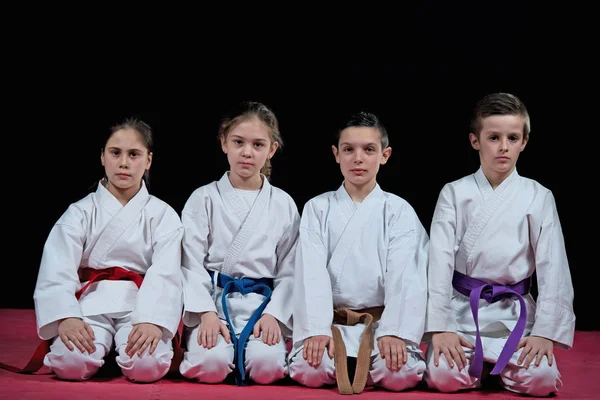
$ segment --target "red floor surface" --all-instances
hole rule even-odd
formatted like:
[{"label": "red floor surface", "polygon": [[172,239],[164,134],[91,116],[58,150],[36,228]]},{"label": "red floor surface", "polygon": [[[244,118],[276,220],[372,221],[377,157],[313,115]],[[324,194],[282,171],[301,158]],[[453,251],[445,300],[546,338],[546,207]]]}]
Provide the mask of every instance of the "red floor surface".
[{"label": "red floor surface", "polygon": [[[79,400],[108,399],[115,400],[128,399],[145,400],[224,399],[327,399],[340,398],[336,388],[314,389],[302,387],[288,380],[275,385],[238,387],[233,384],[208,385],[190,382],[178,376],[168,377],[154,384],[136,384],[128,381],[108,362],[93,379],[85,382],[66,382],[56,379],[45,366],[35,375],[20,375],[0,369],[0,399],[56,399]],[[600,399],[600,331],[577,331],[574,346],[570,351],[556,349],[556,355],[564,386],[555,399]],[[39,342],[35,329],[35,319],[33,310],[0,309],[0,361],[20,367],[24,366]],[[421,399],[452,400],[473,399],[514,399],[523,397],[504,390],[490,381],[483,390],[451,394],[444,394],[420,389],[399,393],[369,388],[359,395],[361,399],[397,399],[408,400]]]}]

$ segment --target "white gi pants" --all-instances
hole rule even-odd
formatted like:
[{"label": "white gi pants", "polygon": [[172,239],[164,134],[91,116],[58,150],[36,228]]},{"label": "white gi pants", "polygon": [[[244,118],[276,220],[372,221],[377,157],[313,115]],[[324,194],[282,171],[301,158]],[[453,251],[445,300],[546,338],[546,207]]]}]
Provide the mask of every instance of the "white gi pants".
[{"label": "white gi pants", "polygon": [[[548,361],[545,355],[538,368],[533,361],[527,370],[517,362],[523,348],[514,353],[510,361],[499,375],[501,379],[501,385],[508,390],[518,393],[534,396],[544,397],[557,392],[562,386],[561,376],[557,368],[556,358],[554,358],[552,366],[548,366]],[[440,354],[438,367],[434,366],[433,347],[430,343],[428,347],[426,356],[427,362],[427,368],[424,379],[430,388],[443,392],[455,392],[460,390],[481,388],[480,379],[471,377],[468,372],[475,351],[463,347],[467,360],[467,366],[460,371],[454,362],[454,368],[450,368],[444,355]],[[481,336],[485,362],[496,363],[501,352],[509,336],[499,338]],[[475,336],[462,333],[458,333],[474,344]]]},{"label": "white gi pants", "polygon": [[[407,343],[407,363],[398,371],[393,371],[387,368],[385,360],[381,358],[379,354],[372,354],[371,359],[371,366],[367,380],[367,386],[379,386],[392,391],[401,391],[415,387],[423,378],[425,366],[421,351],[417,346]],[[303,357],[303,345],[298,348],[293,350],[293,354],[290,358],[290,377],[301,384],[310,387],[318,387],[336,384],[336,377],[334,360],[329,358],[326,349],[319,367],[310,366]],[[343,333],[349,357],[352,353],[349,347],[353,344],[357,349],[364,327],[363,323],[351,327],[335,324]],[[356,336],[349,339],[349,335]]]},{"label": "white gi pants", "polygon": [[[198,337],[199,325],[193,328],[186,327],[186,349],[180,367],[180,372],[184,377],[204,383],[221,383],[235,368],[233,363],[234,357],[234,347],[232,342],[226,343],[221,334],[218,335],[217,345],[209,350],[198,344]],[[263,343],[261,338],[255,338],[252,334],[246,344],[245,361],[245,373],[253,382],[260,384],[269,384],[285,377],[288,373],[286,358],[287,354],[285,343],[283,337],[277,345],[270,346]]]},{"label": "white gi pants", "polygon": [[52,370],[59,378],[67,380],[86,380],[95,375],[104,362],[104,358],[112,348],[113,338],[118,355],[116,361],[124,375],[133,382],[153,382],[162,378],[169,370],[173,354],[172,344],[171,340],[161,340],[152,355],[148,353],[150,346],[145,351],[140,358],[136,353],[131,359],[124,351],[127,345],[127,339],[132,329],[130,312],[83,317],[83,321],[89,324],[94,332],[96,349],[93,354],[83,353],[75,346],[73,351],[68,350],[58,335],[50,348],[50,352],[44,357],[44,364]]}]

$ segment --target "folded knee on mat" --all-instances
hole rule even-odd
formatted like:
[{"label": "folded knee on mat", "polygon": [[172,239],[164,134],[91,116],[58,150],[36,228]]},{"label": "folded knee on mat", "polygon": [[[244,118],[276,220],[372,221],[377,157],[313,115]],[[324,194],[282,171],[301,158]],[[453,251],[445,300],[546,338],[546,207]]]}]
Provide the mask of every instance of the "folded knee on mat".
[{"label": "folded knee on mat", "polygon": [[[289,368],[291,378],[305,386],[310,387],[320,387],[329,383],[329,374],[328,369],[332,367],[328,363],[324,358],[322,363],[316,368],[303,361],[292,363]],[[330,364],[333,364],[332,359]],[[324,357],[328,357],[326,354]]]},{"label": "folded knee on mat", "polygon": [[206,383],[217,383],[221,382],[228,376],[231,371],[230,365],[233,363],[233,355],[226,348],[216,347],[208,350],[204,349],[198,352],[185,352],[184,359],[180,366],[180,371],[182,375],[190,379],[197,379]]},{"label": "folded knee on mat", "polygon": [[246,367],[250,379],[259,384],[270,384],[277,380],[284,378],[286,374],[285,362],[276,357],[266,357],[262,356],[254,359],[247,360]]},{"label": "folded knee on mat", "polygon": [[144,357],[133,359],[130,366],[126,367],[121,367],[123,373],[127,378],[133,382],[145,383],[148,382],[154,382],[162,378],[168,371],[170,367],[170,363],[162,357],[160,358],[149,356],[146,354]]},{"label": "folded knee on mat", "polygon": [[536,396],[547,396],[557,391],[557,389],[560,385],[559,381],[560,379],[560,375],[557,369],[549,366],[546,362],[542,362],[538,367],[534,366],[530,366],[528,370],[522,371],[526,377],[524,383],[529,389],[527,393]]},{"label": "folded knee on mat", "polygon": [[417,366],[412,366],[404,365],[399,371],[393,371],[387,368],[384,362],[383,366],[377,366],[378,370],[373,370],[371,373],[373,377],[377,376],[379,385],[389,390],[398,391],[414,387],[422,380],[423,376],[424,368],[420,368]]},{"label": "folded knee on mat", "polygon": [[283,361],[276,355],[266,353],[268,354],[262,354],[246,355],[246,366],[250,379],[257,383],[264,384],[272,383],[276,380],[283,378],[285,370],[284,365],[284,359]]},{"label": "folded knee on mat", "polygon": [[250,343],[246,350],[245,357],[247,366],[251,365],[254,369],[257,365],[261,369],[265,369],[278,370],[282,368],[282,363],[285,364],[285,352],[282,352],[280,348],[273,346],[264,345],[260,344],[259,346],[250,346]]},{"label": "folded knee on mat", "polygon": [[386,360],[378,356],[374,360],[372,369],[387,373],[397,375],[418,375],[422,376],[425,370],[426,366],[424,360],[409,360],[405,365],[404,363],[398,371],[394,371],[390,370],[387,366]]},{"label": "folded knee on mat", "polygon": [[201,362],[205,369],[206,368],[210,369],[213,368],[216,370],[222,369],[222,368],[230,365],[233,361],[233,355],[227,347],[216,347],[202,352],[202,355],[198,354],[199,357],[195,358],[202,361]]},{"label": "folded knee on mat", "polygon": [[89,354],[80,352],[77,348],[73,351],[67,350],[61,354],[50,353],[48,357],[50,361],[50,366],[52,370],[59,378],[67,380],[84,380],[89,378],[97,372],[103,363],[103,361],[92,358]]},{"label": "folded knee on mat", "polygon": [[429,365],[425,373],[426,379],[428,386],[442,392],[455,392],[461,389],[461,383],[458,378],[459,372],[456,364],[453,369],[449,367],[446,362],[443,363],[440,357],[440,364],[437,368],[434,364]]},{"label": "folded knee on mat", "polygon": [[278,365],[266,366],[262,366],[256,367],[256,366],[248,371],[249,378],[256,383],[261,384],[270,384],[278,380],[283,378],[285,375],[284,370],[285,369]]}]

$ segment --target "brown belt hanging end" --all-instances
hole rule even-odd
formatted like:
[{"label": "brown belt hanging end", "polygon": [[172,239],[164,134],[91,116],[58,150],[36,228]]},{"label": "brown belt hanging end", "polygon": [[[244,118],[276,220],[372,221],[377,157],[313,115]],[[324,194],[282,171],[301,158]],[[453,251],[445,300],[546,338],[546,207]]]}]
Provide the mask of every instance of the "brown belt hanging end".
[{"label": "brown belt hanging end", "polygon": [[334,323],[342,325],[352,326],[358,323],[365,323],[365,328],[359,346],[355,371],[353,382],[350,382],[347,363],[347,355],[346,348],[339,329],[332,324],[331,328],[333,337],[335,353],[334,356],[334,362],[336,373],[336,379],[339,393],[343,395],[361,393],[366,385],[370,368],[370,359],[374,344],[374,338],[372,330],[372,323],[380,319],[383,311],[384,307],[375,307],[361,310],[339,309],[334,309]]}]

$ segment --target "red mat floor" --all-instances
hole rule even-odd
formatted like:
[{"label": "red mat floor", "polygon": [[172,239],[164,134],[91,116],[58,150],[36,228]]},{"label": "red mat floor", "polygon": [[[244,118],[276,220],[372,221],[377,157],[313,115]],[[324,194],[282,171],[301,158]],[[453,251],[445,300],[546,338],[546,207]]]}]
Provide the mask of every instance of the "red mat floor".
[{"label": "red mat floor", "polygon": [[[66,382],[56,379],[45,366],[36,375],[21,375],[0,369],[0,399],[46,399],[91,400],[95,399],[110,400],[134,399],[139,400],[230,399],[256,400],[261,399],[329,399],[340,398],[336,388],[314,389],[302,387],[291,381],[283,381],[275,385],[238,387],[233,384],[208,385],[190,382],[179,376],[170,376],[156,383],[148,384],[137,384],[127,381],[108,361],[97,376],[86,382]],[[578,399],[585,400],[600,399],[600,331],[576,331],[573,350],[567,351],[556,349],[556,355],[564,386],[555,399]],[[35,329],[34,310],[0,309],[0,361],[20,367],[24,366],[39,342]],[[505,391],[491,380],[483,390],[450,394],[432,392],[421,388],[406,392],[394,393],[379,389],[368,388],[358,396],[362,399],[400,399],[405,400],[428,399],[442,400],[483,399],[507,399],[524,397]]]}]

